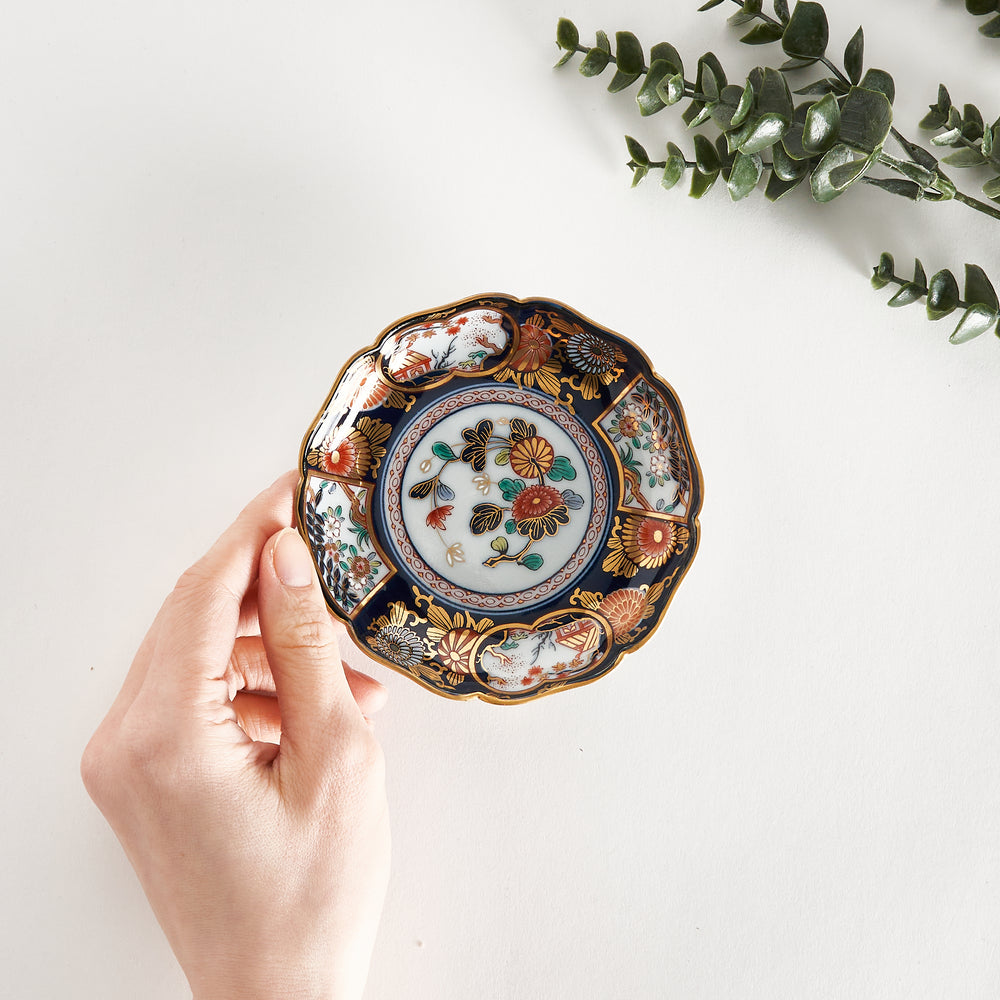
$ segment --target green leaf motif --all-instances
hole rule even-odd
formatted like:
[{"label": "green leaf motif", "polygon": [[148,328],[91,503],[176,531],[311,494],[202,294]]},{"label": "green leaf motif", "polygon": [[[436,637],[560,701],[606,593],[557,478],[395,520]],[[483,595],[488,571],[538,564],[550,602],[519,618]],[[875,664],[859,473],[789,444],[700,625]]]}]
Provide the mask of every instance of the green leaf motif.
[{"label": "green leaf motif", "polygon": [[824,55],[829,39],[829,26],[825,11],[820,3],[798,0],[782,36],[782,48],[788,56],[799,59],[818,59]]},{"label": "green leaf motif", "polygon": [[453,461],[458,459],[449,445],[443,442],[435,442],[432,446],[432,451],[434,455],[446,461]]},{"label": "green leaf motif", "polygon": [[541,568],[544,562],[543,558],[539,553],[533,552],[529,552],[520,559],[519,563],[529,569],[535,571]]},{"label": "green leaf motif", "polygon": [[648,154],[642,145],[636,140],[630,136],[625,136],[626,145],[633,162],[641,166],[648,167],[650,162]]},{"label": "green leaf motif", "polygon": [[500,480],[499,485],[503,498],[508,501],[512,501],[526,486],[525,482],[520,479],[515,479],[505,478]]},{"label": "green leaf motif", "polygon": [[567,457],[561,455],[556,457],[551,467],[546,475],[549,480],[556,482],[565,480],[570,481],[575,480],[577,474],[575,470]]},{"label": "green leaf motif", "polygon": [[509,547],[507,539],[502,536],[498,536],[491,541],[491,549],[502,555],[507,552]]}]

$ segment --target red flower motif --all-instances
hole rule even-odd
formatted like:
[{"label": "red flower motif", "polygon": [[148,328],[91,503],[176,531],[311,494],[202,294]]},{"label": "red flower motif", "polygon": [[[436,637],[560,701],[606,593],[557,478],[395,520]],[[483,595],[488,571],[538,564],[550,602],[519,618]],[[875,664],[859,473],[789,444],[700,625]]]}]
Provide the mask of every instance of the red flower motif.
[{"label": "red flower motif", "polygon": [[354,470],[357,458],[357,450],[353,442],[349,439],[345,439],[335,444],[328,442],[324,444],[322,455],[322,467],[329,473],[341,476],[349,476]]},{"label": "red flower motif", "polygon": [[426,524],[434,529],[444,530],[446,526],[445,522],[448,516],[451,515],[454,509],[453,505],[445,505],[434,508],[429,514],[426,519]]},{"label": "red flower motif", "polygon": [[553,346],[549,336],[537,326],[525,325],[520,329],[519,344],[511,359],[510,366],[515,370],[523,373],[536,371],[542,367],[552,354]]},{"label": "red flower motif", "polygon": [[514,520],[520,522],[525,520],[544,517],[563,502],[562,493],[550,486],[537,484],[524,488],[513,501],[512,514]]}]

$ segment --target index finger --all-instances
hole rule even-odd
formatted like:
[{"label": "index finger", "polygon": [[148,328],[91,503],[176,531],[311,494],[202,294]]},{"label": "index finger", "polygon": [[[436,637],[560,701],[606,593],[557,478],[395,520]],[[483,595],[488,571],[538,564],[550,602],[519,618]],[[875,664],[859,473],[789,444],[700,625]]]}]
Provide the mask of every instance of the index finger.
[{"label": "index finger", "polygon": [[295,487],[299,479],[296,471],[282,476],[251,502],[204,556],[182,575],[164,605],[157,644],[147,676],[149,682],[177,689],[179,685],[195,698],[203,694],[216,701],[218,684],[224,681],[239,623],[242,600],[257,577],[260,555],[266,541],[277,531],[292,524]]}]

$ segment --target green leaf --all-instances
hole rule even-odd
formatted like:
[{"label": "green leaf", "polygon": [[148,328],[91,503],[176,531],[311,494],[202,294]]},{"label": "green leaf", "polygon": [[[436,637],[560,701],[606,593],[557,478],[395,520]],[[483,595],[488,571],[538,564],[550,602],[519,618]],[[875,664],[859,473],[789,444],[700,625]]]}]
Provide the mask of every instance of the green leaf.
[{"label": "green leaf", "polygon": [[980,303],[975,303],[966,309],[959,323],[949,338],[951,344],[961,344],[969,341],[987,331],[991,326],[995,325],[1000,317],[1000,312],[996,309]]},{"label": "green leaf", "polygon": [[984,122],[981,113],[977,107],[970,103],[965,103],[963,110],[963,126],[962,130],[965,137],[972,140],[978,139],[982,136],[984,128]]},{"label": "green leaf", "polygon": [[966,0],[965,5],[968,12],[975,15],[983,15],[991,13],[997,9],[997,0]]},{"label": "green leaf", "polygon": [[648,167],[650,162],[648,154],[642,145],[636,140],[630,136],[625,136],[625,140],[628,151],[633,161],[638,165]]},{"label": "green leaf", "polygon": [[804,149],[811,152],[825,152],[837,140],[841,117],[839,104],[834,94],[828,94],[809,108],[807,112],[801,141]]},{"label": "green leaf", "polygon": [[662,186],[667,189],[671,188],[677,184],[683,176],[686,166],[686,161],[682,151],[674,144],[668,141],[667,148],[668,154],[661,182]]},{"label": "green leaf", "polygon": [[609,63],[611,55],[610,43],[605,32],[597,30],[595,46],[590,49],[581,62],[579,72],[586,77],[591,77],[599,75],[604,71]]},{"label": "green leaf", "polygon": [[756,25],[740,38],[740,42],[751,45],[758,45],[771,43],[782,38],[784,31],[783,26],[767,23],[763,23]]},{"label": "green leaf", "polygon": [[638,76],[644,71],[644,59],[642,47],[636,36],[630,31],[618,31],[615,36],[616,42],[616,60],[619,71],[624,74]]},{"label": "green leaf", "polygon": [[626,89],[639,79],[640,73],[626,73],[618,70],[613,77],[609,84],[607,89],[609,93],[618,93]]},{"label": "green leaf", "polygon": [[742,125],[746,119],[754,105],[755,95],[751,84],[748,80],[745,85],[730,124],[732,128],[736,128]]},{"label": "green leaf", "polygon": [[667,101],[661,96],[659,87],[660,83],[674,75],[675,71],[673,66],[665,60],[656,60],[651,65],[643,83],[638,92],[636,98],[641,116],[649,116],[661,110],[669,103],[676,103],[673,101]]},{"label": "green leaf", "polygon": [[752,192],[757,185],[763,173],[763,163],[761,157],[757,154],[748,155],[742,152],[738,152],[734,160],[727,184],[732,200],[737,202]]},{"label": "green leaf", "polygon": [[796,4],[782,38],[782,48],[787,55],[799,59],[818,59],[824,55],[829,39],[829,28],[826,13],[820,3],[799,0]]},{"label": "green leaf", "polygon": [[922,186],[913,181],[891,178],[873,178],[868,176],[861,178],[865,183],[895,195],[905,197],[914,201],[920,201],[924,196],[924,190]]},{"label": "green leaf", "polygon": [[769,67],[764,69],[763,77],[757,97],[757,110],[762,114],[775,114],[785,118],[790,122],[794,113],[792,100],[785,77],[777,71]]},{"label": "green leaf", "polygon": [[982,190],[987,197],[995,200],[1000,199],[1000,177],[992,179],[983,185]]},{"label": "green leaf", "polygon": [[[765,197],[770,201],[775,202],[784,196],[800,184],[804,179],[806,175],[804,171],[799,177],[786,180],[780,177],[773,171],[765,188]],[[776,145],[774,149],[780,148]]]},{"label": "green leaf", "polygon": [[695,87],[696,91],[713,99],[717,98],[728,82],[724,69],[716,56],[711,52],[707,52],[699,59]]},{"label": "green leaf", "polygon": [[722,91],[718,100],[711,105],[711,116],[721,130],[726,131],[732,129],[732,121],[742,96],[742,91],[738,86],[727,85]]},{"label": "green leaf", "polygon": [[660,79],[656,86],[656,94],[665,105],[673,105],[680,101],[684,95],[684,80],[682,74],[678,73]]},{"label": "green leaf", "polygon": [[721,165],[718,154],[713,143],[704,135],[700,133],[694,136],[695,159],[699,170],[706,174],[717,173],[720,169]]},{"label": "green leaf", "polygon": [[771,149],[772,168],[775,175],[782,181],[789,182],[799,180],[809,172],[809,162],[805,160],[796,160],[788,155],[782,143],[775,143]]},{"label": "green leaf", "polygon": [[962,168],[967,167],[981,166],[987,162],[986,159],[978,148],[962,147],[955,152],[944,157],[944,162],[950,165]]},{"label": "green leaf", "polygon": [[564,18],[560,18],[557,24],[556,41],[560,48],[575,52],[579,42],[579,33],[577,28],[571,20]]},{"label": "green leaf", "polygon": [[544,561],[542,556],[536,552],[529,552],[518,560],[520,564],[531,570],[538,570],[542,566]]},{"label": "green leaf", "polygon": [[507,539],[502,536],[498,536],[491,541],[491,549],[502,555],[507,552],[509,547]]},{"label": "green leaf", "polygon": [[913,303],[921,298],[925,290],[920,286],[911,283],[907,283],[887,301],[887,305],[894,308],[904,306]]},{"label": "green leaf", "polygon": [[979,265],[965,263],[965,300],[971,304],[977,303],[985,305],[994,310],[1000,309],[1000,303],[993,285],[983,269]]},{"label": "green leaf", "polygon": [[651,64],[658,60],[663,60],[674,66],[674,73],[683,76],[684,69],[682,57],[678,51],[672,44],[665,42],[654,44],[650,51],[650,60]]},{"label": "green leaf", "polygon": [[979,27],[979,32],[985,36],[991,38],[995,38],[1000,37],[1000,16],[997,16]]},{"label": "green leaf", "polygon": [[926,307],[928,318],[932,320],[938,320],[949,314],[957,308],[959,300],[959,289],[956,279],[950,270],[945,269],[936,273],[931,279],[928,287]]},{"label": "green leaf", "polygon": [[725,1],[723,0],[709,0],[697,9],[701,12],[707,11],[719,5]]},{"label": "green leaf", "polygon": [[708,174],[696,169],[692,173],[691,186],[690,184],[689,196],[696,199],[700,199],[713,185],[719,175],[718,171]]},{"label": "green leaf", "polygon": [[863,65],[864,41],[863,27],[859,27],[857,31],[848,44],[845,50],[844,60],[845,68],[852,84],[857,85],[860,79]]},{"label": "green leaf", "polygon": [[630,165],[632,173],[631,187],[636,187],[646,176],[649,172],[649,165]]},{"label": "green leaf", "polygon": [[789,20],[789,9],[787,0],[774,0],[773,7],[776,16],[783,25],[787,24]]},{"label": "green leaf", "polygon": [[927,281],[925,270],[919,258],[915,258],[913,283],[918,285],[922,288],[926,290]]},{"label": "green leaf", "polygon": [[892,105],[883,93],[858,87],[852,87],[841,110],[839,140],[850,148],[867,154],[880,149],[889,133],[892,122]]},{"label": "green leaf", "polygon": [[876,91],[884,95],[891,105],[895,99],[895,88],[894,81],[891,75],[883,70],[873,68],[866,72],[859,86],[866,90]]},{"label": "green leaf", "polygon": [[512,518],[507,520],[504,524],[505,531],[509,534],[511,534],[516,530],[517,522]]},{"label": "green leaf", "polygon": [[435,442],[432,446],[432,453],[439,458],[446,461],[456,460],[457,458],[450,446],[443,442]]},{"label": "green leaf", "polygon": [[887,252],[882,252],[879,263],[873,270],[873,275],[871,279],[872,286],[878,289],[884,288],[891,281],[894,276],[894,260],[891,254]]},{"label": "green leaf", "polygon": [[820,203],[826,203],[837,197],[862,174],[869,164],[869,158],[856,160],[851,149],[842,143],[838,143],[825,153],[811,174],[810,185],[813,198]]},{"label": "green leaf", "polygon": [[745,154],[752,154],[762,151],[781,139],[788,130],[790,124],[788,119],[780,115],[772,114],[766,114],[754,121],[747,135],[738,145],[738,149]]}]

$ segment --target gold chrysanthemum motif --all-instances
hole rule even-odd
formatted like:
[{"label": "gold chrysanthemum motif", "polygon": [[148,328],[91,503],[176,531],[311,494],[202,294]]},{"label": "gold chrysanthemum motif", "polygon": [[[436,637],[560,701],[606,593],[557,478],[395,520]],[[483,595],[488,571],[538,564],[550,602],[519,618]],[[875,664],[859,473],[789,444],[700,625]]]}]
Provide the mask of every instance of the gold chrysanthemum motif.
[{"label": "gold chrysanthemum motif", "polygon": [[511,446],[509,459],[511,468],[517,475],[527,479],[538,479],[550,471],[555,459],[554,447],[544,438],[539,436],[532,436],[516,442]]}]

